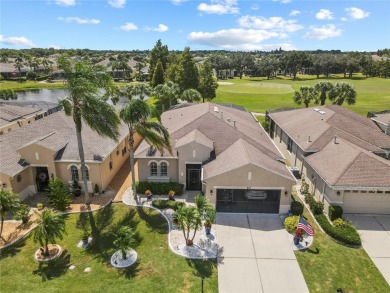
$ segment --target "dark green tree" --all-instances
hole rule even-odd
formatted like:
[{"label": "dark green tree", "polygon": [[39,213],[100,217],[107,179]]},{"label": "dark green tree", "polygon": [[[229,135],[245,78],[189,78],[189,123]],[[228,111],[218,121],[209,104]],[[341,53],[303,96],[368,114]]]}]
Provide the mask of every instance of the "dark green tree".
[{"label": "dark green tree", "polygon": [[162,64],[164,74],[167,68],[167,62],[169,54],[168,48],[167,45],[162,45],[162,43],[160,39],[159,39],[154,47],[151,51],[149,57],[149,71],[152,75],[153,74],[155,70],[155,66],[156,67],[159,59]]},{"label": "dark green tree", "polygon": [[72,200],[70,196],[70,193],[68,188],[60,178],[54,177],[49,182],[48,186],[49,190],[49,194],[48,196],[50,200],[50,204],[60,211],[64,211],[69,207],[72,202]]},{"label": "dark green tree", "polygon": [[314,87],[305,86],[301,86],[303,87],[300,87],[300,92],[296,91],[293,97],[294,102],[300,105],[301,104],[303,103],[304,104],[306,108],[308,108],[311,101],[316,100],[317,93]]},{"label": "dark green tree", "polygon": [[320,105],[325,105],[325,102],[329,93],[331,92],[333,88],[333,84],[330,82],[319,82],[315,84],[314,87],[317,93],[319,93],[319,97]]},{"label": "dark green tree", "polygon": [[0,189],[0,208],[1,218],[0,237],[1,237],[5,215],[6,212],[12,212],[17,211],[20,206],[20,201],[18,195],[14,193],[11,189],[2,189],[4,188]]},{"label": "dark green tree", "polygon": [[164,70],[162,64],[162,63],[159,59],[157,63],[157,64],[154,70],[152,79],[151,83],[151,87],[153,88],[159,85],[164,83]]},{"label": "dark green tree", "polygon": [[216,91],[218,87],[218,83],[217,82],[214,78],[212,68],[210,63],[209,60],[205,60],[200,70],[199,78],[200,76],[199,85],[199,91],[203,99],[203,103],[205,100],[210,101],[216,97]]},{"label": "dark green tree", "polygon": [[331,100],[333,104],[338,105],[342,105],[346,101],[348,105],[352,105],[356,103],[356,98],[357,94],[352,84],[348,83],[340,82],[342,83],[337,83],[329,93],[328,96],[329,100]]},{"label": "dark green tree", "polygon": [[202,99],[202,95],[196,90],[192,89],[188,89],[184,91],[181,96],[181,99],[191,103],[194,102],[198,102]]},{"label": "dark green tree", "polygon": [[179,88],[181,93],[188,89],[194,89],[198,90],[199,86],[199,72],[189,47],[186,47],[180,56],[179,60],[178,79]]}]

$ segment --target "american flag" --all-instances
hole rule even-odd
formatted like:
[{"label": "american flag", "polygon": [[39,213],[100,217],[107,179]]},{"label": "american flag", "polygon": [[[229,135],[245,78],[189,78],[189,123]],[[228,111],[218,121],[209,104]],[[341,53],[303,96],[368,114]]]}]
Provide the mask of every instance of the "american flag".
[{"label": "american flag", "polygon": [[314,236],[314,231],[311,225],[302,217],[299,218],[299,222],[297,228],[298,229],[302,229],[310,236]]}]

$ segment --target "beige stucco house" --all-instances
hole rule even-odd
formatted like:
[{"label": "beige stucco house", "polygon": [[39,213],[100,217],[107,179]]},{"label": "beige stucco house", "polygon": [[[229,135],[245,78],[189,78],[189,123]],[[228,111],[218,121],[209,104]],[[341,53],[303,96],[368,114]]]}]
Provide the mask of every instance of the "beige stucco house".
[{"label": "beige stucco house", "polygon": [[[62,110],[0,136],[0,183],[3,188],[12,188],[14,192],[18,193],[22,199],[37,192],[45,190],[49,179],[55,176],[70,184],[76,179],[83,186],[82,182],[80,164],[74,123],[71,117],[66,116]],[[117,142],[108,138],[102,137],[84,124],[82,130],[82,134],[87,171],[88,187],[89,192],[93,192],[93,187],[97,184],[100,190],[104,190],[129,156],[127,139],[128,131],[125,125],[120,125],[120,135]],[[136,145],[141,139],[136,138]]]},{"label": "beige stucco house", "polygon": [[284,163],[284,158],[254,117],[243,108],[239,107],[219,105],[210,103],[201,104],[185,104],[163,113],[162,122],[169,132],[172,146],[172,153],[165,151],[161,153],[152,148],[144,141],[140,145],[135,153],[138,163],[138,175],[140,181],[166,182],[179,182],[185,185],[187,190],[203,191],[220,212],[257,212],[284,213],[289,210],[291,201],[290,192],[295,179]]},{"label": "beige stucco house", "polygon": [[296,167],[310,186],[310,191],[314,193],[317,199],[325,203],[325,209],[327,213],[329,204],[341,205],[346,213],[359,213],[390,214],[390,163],[389,159],[390,147],[390,137],[382,132],[374,122],[340,106],[329,105],[325,106],[302,109],[278,111],[271,111],[268,115],[270,122],[270,136],[286,158],[292,167]]}]

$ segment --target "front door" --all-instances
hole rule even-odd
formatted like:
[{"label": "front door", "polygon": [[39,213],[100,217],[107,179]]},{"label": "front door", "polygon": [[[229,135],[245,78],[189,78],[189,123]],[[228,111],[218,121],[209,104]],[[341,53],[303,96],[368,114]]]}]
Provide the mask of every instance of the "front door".
[{"label": "front door", "polygon": [[190,164],[192,165],[187,165],[187,173],[186,171],[187,179],[187,190],[201,190],[201,165]]},{"label": "front door", "polygon": [[46,167],[36,167],[36,179],[37,191],[39,192],[43,192],[47,190],[48,185],[49,181],[48,168]]}]

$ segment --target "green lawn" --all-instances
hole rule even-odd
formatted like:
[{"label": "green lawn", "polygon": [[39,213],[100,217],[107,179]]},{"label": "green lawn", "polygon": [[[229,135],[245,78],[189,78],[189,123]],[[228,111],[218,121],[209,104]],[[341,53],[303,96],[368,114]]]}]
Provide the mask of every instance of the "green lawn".
[{"label": "green lawn", "polygon": [[357,104],[350,106],[345,104],[344,106],[366,117],[368,111],[390,109],[390,79],[376,78],[365,78],[360,75],[358,75],[352,79],[345,79],[340,76],[336,76],[330,79],[318,79],[314,76],[301,76],[295,81],[290,78],[282,77],[278,77],[274,79],[268,80],[264,78],[244,78],[241,80],[237,78],[221,81],[234,83],[231,85],[219,85],[216,98],[212,102],[228,103],[232,103],[244,106],[247,110],[255,112],[264,112],[269,109],[274,109],[284,107],[301,107],[293,102],[292,98],[294,91],[305,85],[311,86],[320,81],[343,82],[348,82],[353,84],[357,92]]},{"label": "green lawn", "polygon": [[49,88],[49,89],[54,88],[62,88],[64,87],[63,82],[43,83],[38,82],[30,81],[23,82],[21,83],[17,81],[1,81],[0,84],[0,89],[12,89],[16,91],[20,91],[32,89],[36,89]]},{"label": "green lawn", "polygon": [[316,234],[313,245],[307,250],[294,252],[299,264],[310,292],[336,292],[337,288],[342,288],[344,292],[390,292],[390,287],[363,248],[356,249],[347,247],[337,243],[325,234],[319,230],[308,211],[305,208],[304,215],[315,229]]},{"label": "green lawn", "polygon": [[[101,211],[94,213],[92,218],[87,214],[74,214],[67,216],[66,222],[68,235],[58,242],[65,250],[61,257],[50,265],[40,265],[33,259],[33,255],[39,245],[33,243],[30,237],[1,252],[0,262],[1,292],[103,292],[201,292],[201,275],[206,276],[205,283],[205,292],[217,292],[217,269],[215,261],[193,261],[178,256],[169,250],[167,243],[167,223],[159,214],[149,209],[137,209],[121,204],[114,204]],[[138,244],[136,248],[139,260],[131,268],[119,270],[112,268],[109,263],[111,255],[116,251],[112,244],[113,238],[111,233],[117,229],[119,225],[129,225],[136,228]],[[83,224],[93,227],[95,243],[89,250],[84,250],[76,246],[80,237],[81,228]],[[87,273],[82,272],[87,267],[91,267],[93,272]],[[77,267],[72,271],[67,269],[72,264]]]}]

